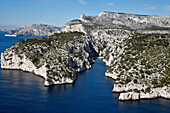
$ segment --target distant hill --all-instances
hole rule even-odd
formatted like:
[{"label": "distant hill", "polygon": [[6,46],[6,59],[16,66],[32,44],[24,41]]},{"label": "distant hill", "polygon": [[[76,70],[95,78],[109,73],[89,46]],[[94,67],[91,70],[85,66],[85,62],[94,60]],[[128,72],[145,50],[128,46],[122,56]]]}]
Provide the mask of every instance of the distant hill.
[{"label": "distant hill", "polygon": [[23,26],[18,28],[12,29],[10,29],[2,30],[9,33],[10,34],[14,34],[18,36],[45,36],[50,35],[56,33],[57,33],[61,30],[59,29],[61,28],[49,25],[41,24],[31,24],[33,25]]}]

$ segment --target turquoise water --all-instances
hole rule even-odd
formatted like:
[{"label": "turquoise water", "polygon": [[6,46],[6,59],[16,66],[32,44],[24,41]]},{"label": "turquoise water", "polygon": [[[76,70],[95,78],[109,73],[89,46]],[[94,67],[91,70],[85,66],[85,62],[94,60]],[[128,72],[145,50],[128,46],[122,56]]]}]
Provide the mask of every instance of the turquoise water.
[{"label": "turquoise water", "polygon": [[[49,87],[44,87],[43,82],[43,78],[36,76],[32,73],[25,72],[17,70],[4,70],[0,69],[0,113],[36,113],[34,112],[45,113],[53,112],[56,113],[126,113],[170,113],[170,101],[166,99],[161,98],[157,99],[146,100],[134,101],[118,101],[118,93],[112,93],[113,84],[114,82],[112,79],[105,77],[104,73],[105,73],[107,67],[104,62],[100,59],[96,59],[96,63],[93,65],[91,70],[84,71],[78,75],[75,83],[73,84],[57,85]],[[7,48],[11,46],[15,43],[20,39],[25,38],[31,38],[29,37],[6,37],[0,36],[0,52],[4,51]]]}]

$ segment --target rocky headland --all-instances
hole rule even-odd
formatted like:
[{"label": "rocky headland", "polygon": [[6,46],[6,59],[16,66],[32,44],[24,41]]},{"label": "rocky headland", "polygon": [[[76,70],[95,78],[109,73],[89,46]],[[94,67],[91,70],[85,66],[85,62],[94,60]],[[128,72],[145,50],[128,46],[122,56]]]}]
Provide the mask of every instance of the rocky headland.
[{"label": "rocky headland", "polygon": [[53,26],[49,25],[41,24],[31,24],[33,25],[24,26],[14,29],[7,29],[2,31],[4,31],[11,35],[24,36],[48,36],[54,34],[54,33],[58,33],[60,30],[60,28],[58,27]]},{"label": "rocky headland", "polygon": [[18,43],[7,49],[1,54],[1,69],[19,69],[25,71],[33,72],[37,75],[43,76],[45,80],[44,84],[47,86],[54,84],[72,83],[76,78],[77,73],[91,68],[91,64],[95,63],[94,59],[101,56],[108,67],[105,75],[114,79],[115,80],[113,92],[120,92],[119,100],[133,100],[162,97],[170,99],[170,16],[156,16],[138,15],[122,13],[101,12],[98,16],[86,16],[82,13],[80,20],[73,20],[69,22],[63,27],[61,28],[59,32],[49,36],[20,40]]}]

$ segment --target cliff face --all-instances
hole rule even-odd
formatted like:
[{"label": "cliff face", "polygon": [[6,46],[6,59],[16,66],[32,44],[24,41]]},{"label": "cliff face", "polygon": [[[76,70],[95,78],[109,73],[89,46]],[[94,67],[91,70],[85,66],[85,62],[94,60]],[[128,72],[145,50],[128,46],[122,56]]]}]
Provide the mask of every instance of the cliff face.
[{"label": "cliff face", "polygon": [[91,64],[95,61],[93,59],[98,55],[94,48],[92,44],[94,44],[90,41],[90,37],[85,36],[83,33],[74,32],[72,33],[63,33],[52,35],[52,36],[36,38],[21,40],[16,44],[10,48],[9,48],[2,53],[1,54],[1,68],[8,69],[20,69],[26,71],[32,72],[45,78],[45,82],[44,83],[45,85],[56,84],[71,83],[75,80],[76,76],[76,73],[91,68]]},{"label": "cliff face", "polygon": [[80,20],[73,20],[67,23],[66,24],[65,26],[61,28],[61,31],[76,31],[83,32],[86,34],[91,33],[92,30],[97,29],[131,29],[133,30],[138,29],[157,30],[170,30],[170,16],[155,16],[143,15],[139,15],[124,13],[119,13],[105,12],[101,12],[99,15],[95,16],[86,16],[83,14],[81,15]]},{"label": "cliff face", "polygon": [[51,35],[60,31],[60,28],[49,25],[41,24],[34,24],[27,26],[23,26],[19,28],[13,29],[9,29],[3,31],[10,33],[8,34],[14,34],[18,36],[46,36]]},{"label": "cliff face", "polygon": [[[45,37],[36,38],[21,40],[18,43],[4,51],[1,55],[1,67],[8,69],[19,69],[32,72],[45,78],[45,85],[68,83],[72,83],[76,78],[77,73],[91,68],[91,64],[94,63],[94,59],[99,56],[103,57],[103,61],[108,65],[105,75],[114,79],[115,80],[113,92],[120,92],[119,100],[134,100],[146,98],[154,98],[159,97],[170,98],[170,58],[170,47],[169,16],[145,16],[119,13],[101,12],[98,16],[89,16],[81,15],[81,20],[73,20],[69,22],[61,29],[62,33],[57,33],[53,35]],[[115,20],[118,23],[115,25]]]},{"label": "cliff face", "polygon": [[[170,58],[169,54],[170,50],[169,46],[170,42],[170,35],[166,34],[134,34],[129,38],[125,40],[124,40],[122,44],[117,46],[117,48],[119,52],[112,51],[107,61],[107,59],[106,58],[106,63],[108,66],[106,74],[106,76],[111,77],[116,80],[115,81],[114,88],[113,87],[113,92],[127,92],[125,93],[121,93],[120,97],[118,98],[121,100],[149,98],[153,98],[160,97],[170,98],[170,88],[169,84],[170,78],[169,66],[170,64],[169,62]],[[137,97],[134,95],[138,95]]]}]

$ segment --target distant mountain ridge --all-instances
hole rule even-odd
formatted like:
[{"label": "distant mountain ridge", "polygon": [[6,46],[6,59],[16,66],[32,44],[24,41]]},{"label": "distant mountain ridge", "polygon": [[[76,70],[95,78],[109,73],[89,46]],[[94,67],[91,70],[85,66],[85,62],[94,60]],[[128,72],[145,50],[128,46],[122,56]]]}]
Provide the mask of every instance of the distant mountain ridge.
[{"label": "distant mountain ridge", "polygon": [[57,27],[51,25],[39,24],[31,24],[33,25],[23,26],[18,28],[12,29],[2,30],[9,33],[10,34],[14,34],[18,36],[46,36],[51,35],[60,31],[60,29],[61,28]]},{"label": "distant mountain ridge", "polygon": [[164,29],[162,30],[168,29],[169,31],[170,27],[170,15],[166,16],[150,15],[141,15],[135,14],[123,13],[105,12],[106,11],[102,12],[99,15],[95,16],[86,16],[83,14],[81,15],[80,20],[76,19],[69,22],[62,28],[62,31],[75,31],[85,32],[83,33],[89,32],[94,29],[118,29],[133,29],[131,30],[138,29],[159,29],[157,30]]},{"label": "distant mountain ridge", "polygon": [[92,31],[90,30],[99,29],[132,29],[132,30],[136,29],[163,30],[170,30],[170,15],[166,16],[150,15],[141,15],[137,14],[121,13],[109,12],[103,11],[105,12],[101,12],[99,15],[95,16],[85,16],[83,13],[80,18],[81,19],[76,19],[72,20],[67,23],[61,28],[50,25],[40,24],[34,24],[26,26],[24,26],[14,29],[12,29],[2,30],[9,33],[10,34],[14,34],[18,36],[46,36],[51,35],[55,33],[63,32],[76,31],[87,33],[89,33]]}]

